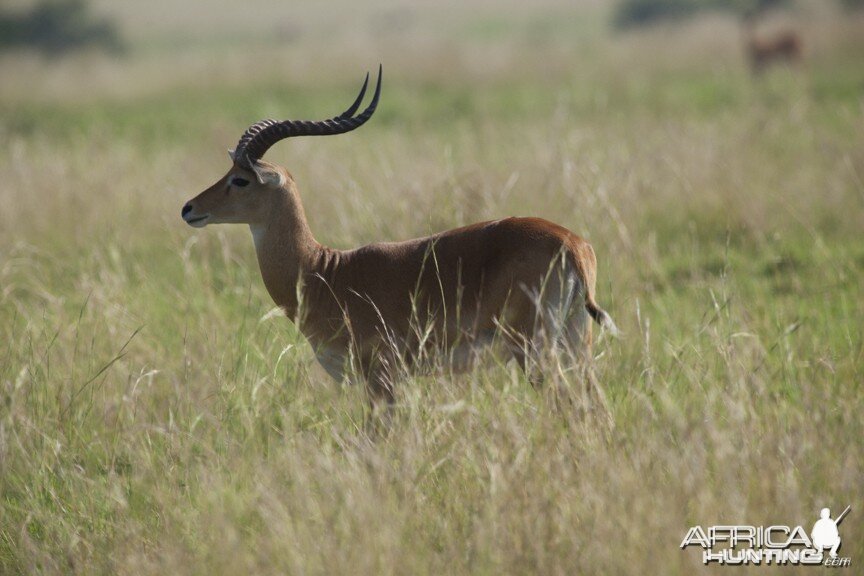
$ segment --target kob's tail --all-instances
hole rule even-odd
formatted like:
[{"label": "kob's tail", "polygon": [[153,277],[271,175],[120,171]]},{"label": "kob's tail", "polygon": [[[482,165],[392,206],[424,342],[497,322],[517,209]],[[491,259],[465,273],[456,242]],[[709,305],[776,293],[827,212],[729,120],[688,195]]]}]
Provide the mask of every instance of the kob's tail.
[{"label": "kob's tail", "polygon": [[605,330],[615,337],[619,337],[619,331],[617,327],[609,314],[597,305],[593,300],[589,298],[586,301],[585,307],[591,317]]}]

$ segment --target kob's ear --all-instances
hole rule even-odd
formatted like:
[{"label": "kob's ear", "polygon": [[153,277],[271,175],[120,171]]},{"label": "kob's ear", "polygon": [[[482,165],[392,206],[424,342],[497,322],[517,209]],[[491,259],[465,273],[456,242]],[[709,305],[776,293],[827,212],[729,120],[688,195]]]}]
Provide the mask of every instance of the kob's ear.
[{"label": "kob's ear", "polygon": [[258,160],[253,164],[252,168],[257,177],[258,180],[261,184],[273,187],[282,187],[285,183],[285,177],[282,171],[277,167],[269,163],[262,160]]}]

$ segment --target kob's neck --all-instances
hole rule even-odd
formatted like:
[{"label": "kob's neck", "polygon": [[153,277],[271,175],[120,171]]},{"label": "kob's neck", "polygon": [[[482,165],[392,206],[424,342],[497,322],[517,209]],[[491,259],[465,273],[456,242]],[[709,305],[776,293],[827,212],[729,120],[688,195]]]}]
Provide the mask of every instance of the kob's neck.
[{"label": "kob's neck", "polygon": [[283,309],[289,318],[295,318],[298,304],[298,283],[305,273],[312,272],[322,248],[315,240],[308,225],[300,199],[292,182],[281,193],[263,223],[250,225],[260,269],[265,286],[275,303]]}]

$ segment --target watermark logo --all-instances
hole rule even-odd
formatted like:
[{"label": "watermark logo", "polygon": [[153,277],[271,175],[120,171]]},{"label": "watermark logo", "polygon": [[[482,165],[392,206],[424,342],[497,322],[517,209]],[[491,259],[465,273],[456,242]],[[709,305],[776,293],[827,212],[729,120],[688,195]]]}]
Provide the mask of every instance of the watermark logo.
[{"label": "watermark logo", "polygon": [[741,565],[745,564],[760,565],[822,565],[830,567],[847,567],[851,565],[851,558],[838,556],[841,542],[838,526],[850,511],[852,506],[848,506],[840,515],[832,519],[830,509],[824,507],[809,534],[802,526],[771,525],[767,526],[721,525],[708,527],[707,531],[697,524],[688,530],[681,544],[682,549],[697,545],[702,548],[703,564]]},{"label": "watermark logo", "polygon": [[836,559],[841,540],[837,526],[851,509],[848,505],[843,513],[836,520],[830,519],[830,509],[824,507],[820,513],[820,519],[815,523],[811,533],[812,541],[815,548],[821,551],[825,549],[830,549],[829,556]]}]

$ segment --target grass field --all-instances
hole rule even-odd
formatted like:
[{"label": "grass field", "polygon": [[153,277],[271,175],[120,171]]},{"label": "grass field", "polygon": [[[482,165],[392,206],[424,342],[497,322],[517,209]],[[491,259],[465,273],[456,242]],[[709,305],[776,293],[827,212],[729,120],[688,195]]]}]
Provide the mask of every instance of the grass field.
[{"label": "grass field", "polygon": [[[605,3],[550,1],[534,4],[448,1],[436,5],[319,3],[295,8],[267,1],[253,8],[241,3],[96,3],[96,9],[117,19],[131,47],[121,60],[88,52],[50,61],[18,52],[0,58],[0,574],[689,574],[703,570],[699,550],[678,548],[689,526],[801,524],[809,531],[821,507],[853,509],[840,528],[853,575],[864,562],[864,38],[864,21],[807,1],[793,20],[804,36],[806,60],[798,70],[777,69],[757,80],[748,75],[735,22],[717,16],[625,34],[608,31]],[[393,422],[384,434],[368,436],[363,391],[330,382],[293,324],[275,315],[259,274],[247,227],[191,229],[180,220],[181,205],[221,176],[230,165],[225,153],[248,124],[264,117],[325,117],[343,109],[378,61],[384,64],[384,94],[377,115],[363,129],[345,136],[284,142],[267,154],[295,174],[316,239],[342,249],[381,239],[405,239],[484,219],[532,214],[554,220],[589,238],[599,257],[598,301],[615,319],[624,337],[598,341],[596,367],[612,423],[563,407],[530,386],[514,364],[491,355],[468,375],[417,377],[401,383]],[[804,571],[761,566],[741,570],[753,574]]]}]

